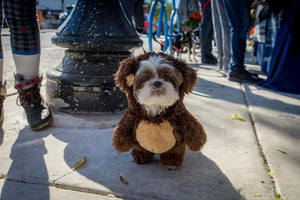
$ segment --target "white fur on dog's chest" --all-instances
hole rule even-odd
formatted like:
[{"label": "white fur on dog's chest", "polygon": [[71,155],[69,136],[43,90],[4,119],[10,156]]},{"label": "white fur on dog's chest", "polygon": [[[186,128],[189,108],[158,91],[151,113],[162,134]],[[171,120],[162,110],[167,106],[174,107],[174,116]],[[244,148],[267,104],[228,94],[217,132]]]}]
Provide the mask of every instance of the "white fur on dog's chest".
[{"label": "white fur on dog's chest", "polygon": [[175,137],[173,133],[173,128],[169,122],[165,120],[161,123],[160,124],[156,124],[143,120],[138,124],[138,126],[136,130],[136,137],[138,142],[142,147],[151,152],[156,153],[163,153],[169,150],[175,145],[176,141]]}]

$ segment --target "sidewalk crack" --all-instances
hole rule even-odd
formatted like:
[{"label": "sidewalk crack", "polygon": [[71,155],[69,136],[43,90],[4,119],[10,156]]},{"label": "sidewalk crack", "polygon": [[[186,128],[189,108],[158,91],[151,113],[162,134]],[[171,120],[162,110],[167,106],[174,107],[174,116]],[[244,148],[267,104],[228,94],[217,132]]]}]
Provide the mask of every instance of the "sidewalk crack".
[{"label": "sidewalk crack", "polygon": [[[247,107],[248,112],[250,120],[251,125],[253,130],[258,147],[260,155],[263,160],[265,168],[267,173],[272,171],[269,165],[268,161],[258,137],[257,132],[255,125],[254,118],[251,112],[250,107],[247,96],[246,89],[244,84],[240,84],[241,91],[242,91],[246,107]],[[276,184],[274,178],[268,176],[271,181],[274,195],[274,197],[277,193]]]}]

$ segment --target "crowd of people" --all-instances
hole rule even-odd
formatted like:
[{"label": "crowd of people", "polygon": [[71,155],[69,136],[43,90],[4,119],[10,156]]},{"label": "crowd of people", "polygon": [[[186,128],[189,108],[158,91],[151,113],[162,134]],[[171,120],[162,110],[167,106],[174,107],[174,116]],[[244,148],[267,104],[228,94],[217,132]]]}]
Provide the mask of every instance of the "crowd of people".
[{"label": "crowd of people", "polygon": [[[199,21],[200,37],[201,59],[203,64],[218,64],[219,69],[225,71],[229,81],[253,83],[276,90],[296,93],[300,93],[300,79],[296,78],[299,74],[298,60],[299,50],[299,39],[296,35],[298,28],[296,28],[296,22],[299,17],[299,1],[295,0],[289,0],[284,3],[278,1],[256,0],[181,0],[179,6],[179,12],[183,24],[188,25],[195,13],[199,13],[201,17]],[[256,59],[257,64],[262,65],[263,62],[266,66],[262,66],[262,70],[267,76],[267,80],[261,80],[257,74],[250,73],[245,66],[245,56],[247,40],[251,38],[254,42],[254,51],[253,55]],[[212,45],[214,41],[217,47],[217,62],[212,53]],[[254,34],[249,33],[254,29]],[[264,38],[262,42],[261,38]]]}]

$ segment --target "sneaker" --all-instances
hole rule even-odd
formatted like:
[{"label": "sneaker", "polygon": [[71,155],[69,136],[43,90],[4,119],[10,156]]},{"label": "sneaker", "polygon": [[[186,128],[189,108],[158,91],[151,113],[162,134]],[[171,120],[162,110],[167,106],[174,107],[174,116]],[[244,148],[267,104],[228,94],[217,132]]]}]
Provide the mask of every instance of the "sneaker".
[{"label": "sneaker", "polygon": [[237,82],[248,83],[252,83],[256,84],[257,83],[261,80],[258,76],[259,75],[253,74],[251,73],[246,70],[242,70],[244,71],[236,72],[232,73],[228,75],[228,80],[230,81]]},{"label": "sneaker", "polygon": [[19,103],[24,109],[26,114],[28,123],[30,127],[33,131],[37,131],[41,130],[51,124],[52,120],[52,116],[51,112],[48,107],[42,104],[42,99],[40,95],[40,85],[42,78],[43,77],[36,77],[35,79],[31,80],[25,80],[19,75],[15,75],[15,87],[18,91],[19,95],[18,97]]},{"label": "sneaker", "polygon": [[3,107],[4,101],[6,97],[6,81],[3,82],[3,84],[1,80],[0,85],[0,128],[1,130],[4,120],[4,109]]}]

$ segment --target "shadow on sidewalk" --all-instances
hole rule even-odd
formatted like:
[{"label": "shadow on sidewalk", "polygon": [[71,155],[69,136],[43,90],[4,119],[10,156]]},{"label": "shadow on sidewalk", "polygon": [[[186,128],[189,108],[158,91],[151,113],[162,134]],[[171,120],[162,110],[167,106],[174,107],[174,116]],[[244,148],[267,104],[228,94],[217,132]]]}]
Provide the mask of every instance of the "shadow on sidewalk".
[{"label": "shadow on sidewalk", "polygon": [[2,127],[0,130],[0,146],[3,142],[4,134]]},{"label": "shadow on sidewalk", "polygon": [[[193,94],[203,97],[203,98],[218,99],[226,101],[237,104],[245,104],[243,93],[251,94],[251,98],[260,103],[256,105],[261,107],[279,111],[297,115],[300,113],[300,107],[297,105],[293,105],[283,101],[279,99],[270,98],[266,96],[253,94],[252,89],[250,89],[250,86],[254,86],[254,90],[265,90],[270,93],[278,94],[281,96],[298,99],[300,98],[300,96],[294,94],[279,92],[275,92],[266,88],[261,87],[255,84],[247,84],[243,83],[245,91],[238,87],[231,87],[230,85],[239,83],[226,83],[226,75],[222,72],[218,71],[217,65],[215,69],[210,67],[203,66],[198,64],[190,64],[195,70],[199,69],[207,71],[205,74],[198,74],[197,84],[194,89]],[[214,79],[216,81],[210,81]],[[240,98],[236,97],[240,96]]]},{"label": "shadow on sidewalk", "polygon": [[[7,178],[2,189],[1,199],[17,199],[21,197],[24,199],[41,199],[45,200],[50,199],[48,186],[43,189],[36,192],[19,187],[15,188],[12,181],[22,183],[44,186],[57,184],[63,187],[72,188],[76,190],[87,192],[105,194],[109,194],[113,193],[123,198],[136,199],[143,197],[146,199],[203,199],[209,200],[226,199],[243,199],[240,194],[216,163],[201,153],[192,153],[187,149],[184,164],[180,170],[170,171],[161,168],[160,163],[156,161],[146,165],[138,165],[132,162],[131,163],[130,152],[118,154],[112,145],[112,136],[113,128],[103,129],[58,128],[51,128],[38,132],[32,132],[27,125],[18,134],[17,138],[12,146],[10,156],[12,163],[7,174]],[[78,159],[84,156],[87,156],[87,163],[81,168],[57,180],[57,176],[53,175],[53,170],[61,174],[67,173],[58,167],[54,169],[48,169],[47,166],[57,166],[64,165],[64,163],[59,163],[55,164],[61,155],[70,169]],[[62,152],[57,152],[57,149],[46,149],[46,146],[56,147],[62,145],[67,144]],[[127,185],[123,184],[120,180],[120,175],[130,183]],[[49,161],[54,163],[45,163],[45,155],[47,155]],[[59,140],[51,140],[52,136]]]},{"label": "shadow on sidewalk", "polygon": [[[83,156],[87,156],[87,162],[85,166],[76,171],[89,180],[89,181],[82,177],[75,181],[71,174],[56,182],[59,184],[74,184],[80,190],[84,190],[87,188],[92,192],[99,192],[100,185],[104,187],[110,191],[100,191],[105,194],[111,191],[121,197],[132,199],[160,199],[204,199],[208,200],[227,199],[242,199],[241,195],[233,186],[229,180],[215,162],[214,162],[201,153],[192,153],[187,149],[184,164],[180,170],[170,171],[161,168],[160,164],[157,160],[145,165],[137,165],[131,161],[130,152],[118,154],[113,147],[111,140],[113,129],[106,129],[104,130],[75,130],[70,133],[52,130],[53,136],[67,144],[64,150],[64,158],[66,163],[72,168],[75,160]],[[128,181],[128,185],[121,183],[119,176],[121,176]],[[81,183],[79,187],[77,183]]]},{"label": "shadow on sidewalk", "polygon": [[2,191],[0,199],[6,200],[7,199],[20,199],[22,196],[22,199],[41,199],[45,200],[49,199],[49,192],[47,186],[44,190],[40,190],[38,194],[33,194],[32,190],[27,190],[20,187],[16,188],[14,184],[10,181],[14,181],[22,183],[37,184],[42,183],[40,184],[45,185],[48,181],[48,174],[44,159],[44,155],[47,154],[47,149],[45,148],[43,138],[47,137],[48,133],[43,131],[37,132],[32,132],[28,126],[27,126],[18,133],[18,137],[13,145],[11,149],[10,158],[13,161],[8,172]]}]

